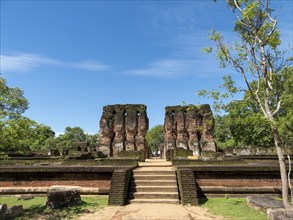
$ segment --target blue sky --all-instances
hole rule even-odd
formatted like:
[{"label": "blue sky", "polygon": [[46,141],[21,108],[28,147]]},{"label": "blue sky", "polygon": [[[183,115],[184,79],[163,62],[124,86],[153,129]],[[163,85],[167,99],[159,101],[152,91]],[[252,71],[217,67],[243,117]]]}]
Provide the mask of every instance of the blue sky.
[{"label": "blue sky", "polygon": [[[220,69],[214,55],[205,55],[200,52],[201,48],[212,45],[207,37],[210,30],[215,29],[223,32],[228,41],[232,41],[235,36],[232,31],[234,16],[227,8],[223,0],[215,4],[212,0],[192,1],[58,1],[1,1],[1,56],[0,65],[2,76],[7,79],[8,86],[18,87],[24,90],[25,96],[30,101],[30,108],[26,111],[25,115],[38,122],[51,126],[56,133],[62,133],[66,126],[79,126],[89,133],[96,133],[99,129],[99,122],[102,112],[102,106],[110,104],[139,103],[148,105],[148,115],[151,127],[157,124],[163,124],[165,106],[181,104],[183,102],[195,104],[211,103],[211,101],[197,97],[196,91],[202,89],[211,89],[217,87],[221,82],[222,73],[234,73],[229,69]],[[282,33],[282,47],[287,48],[290,42],[292,46],[292,0],[274,1],[274,6],[279,19],[279,27]],[[236,75],[235,79],[242,83]]]}]

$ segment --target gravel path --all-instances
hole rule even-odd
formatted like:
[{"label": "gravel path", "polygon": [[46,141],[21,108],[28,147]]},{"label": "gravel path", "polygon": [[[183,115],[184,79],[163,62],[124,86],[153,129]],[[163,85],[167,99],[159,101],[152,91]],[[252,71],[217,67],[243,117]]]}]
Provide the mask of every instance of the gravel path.
[{"label": "gravel path", "polygon": [[219,216],[215,216],[209,213],[207,209],[196,206],[185,206],[173,204],[132,204],[125,206],[109,206],[94,213],[90,214],[83,215],[79,220],[186,220],[223,220],[224,218]]}]

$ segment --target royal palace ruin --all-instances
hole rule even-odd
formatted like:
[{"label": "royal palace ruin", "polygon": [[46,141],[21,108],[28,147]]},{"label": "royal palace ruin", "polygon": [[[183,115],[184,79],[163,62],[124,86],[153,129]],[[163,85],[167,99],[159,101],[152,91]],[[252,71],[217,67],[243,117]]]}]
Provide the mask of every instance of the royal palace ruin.
[{"label": "royal palace ruin", "polygon": [[[100,140],[96,143],[76,142],[68,149],[50,149],[50,154],[10,155],[6,158],[0,158],[0,195],[39,194],[43,195],[57,188],[78,190],[82,194],[108,195],[108,205],[124,205],[130,203],[154,203],[154,200],[177,204],[185,204],[198,205],[198,198],[227,197],[244,197],[250,195],[270,195],[277,196],[281,195],[281,187],[280,170],[275,148],[247,147],[239,149],[230,149],[218,150],[213,136],[214,130],[214,118],[209,105],[165,106],[164,127],[164,145],[162,151],[163,158],[155,157],[151,158],[146,138],[149,127],[149,120],[147,114],[147,106],[140,104],[118,104],[104,106],[100,122]],[[293,156],[292,147],[289,155]]]},{"label": "royal palace ruin", "polygon": [[141,104],[132,104],[120,105],[109,105],[104,107],[102,115],[100,122],[100,134],[101,134],[99,150],[105,155],[113,157],[117,156],[119,152],[126,151],[142,151],[147,153],[147,146],[145,138],[149,126],[149,122],[146,111],[147,107]]},{"label": "royal palace ruin", "polygon": [[[188,150],[192,150],[193,154],[199,156],[201,152],[208,151],[216,152],[216,145],[213,137],[214,127],[214,119],[209,104],[196,106],[192,105],[186,106],[168,106],[165,108],[164,131],[164,146],[163,153],[176,148],[182,148]],[[149,126],[149,122],[146,111],[147,107],[141,104],[132,104],[118,105],[109,105],[104,107],[100,123],[100,135],[101,133],[100,144],[98,150],[110,157],[117,157],[118,153],[124,151],[142,151],[147,154],[148,149],[145,137]]]},{"label": "royal palace ruin", "polygon": [[167,106],[165,109],[164,134],[164,151],[178,147],[193,151],[193,155],[200,156],[202,151],[216,151],[216,145],[213,137],[214,127],[214,120],[212,112],[209,105],[205,104],[206,105],[194,106],[193,105],[187,106]]}]

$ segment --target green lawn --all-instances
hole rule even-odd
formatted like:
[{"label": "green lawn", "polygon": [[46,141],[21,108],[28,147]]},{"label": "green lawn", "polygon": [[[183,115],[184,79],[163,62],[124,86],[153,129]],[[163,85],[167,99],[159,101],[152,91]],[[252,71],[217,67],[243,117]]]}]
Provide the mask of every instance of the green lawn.
[{"label": "green lawn", "polygon": [[228,219],[233,220],[267,220],[266,214],[256,211],[247,206],[245,198],[212,198],[205,202],[202,199],[200,202],[202,207],[209,208],[210,212],[216,215],[220,215]]},{"label": "green lawn", "polygon": [[74,219],[85,212],[97,210],[98,209],[107,206],[108,200],[108,196],[82,196],[83,204],[79,206],[75,206],[67,208],[61,209],[56,209],[54,210],[45,208],[46,197],[36,197],[32,199],[28,200],[18,200],[17,197],[0,196],[0,203],[9,205],[8,207],[15,205],[22,205],[25,210],[24,214],[16,219],[19,220],[30,220],[39,218],[51,220],[62,219]]}]

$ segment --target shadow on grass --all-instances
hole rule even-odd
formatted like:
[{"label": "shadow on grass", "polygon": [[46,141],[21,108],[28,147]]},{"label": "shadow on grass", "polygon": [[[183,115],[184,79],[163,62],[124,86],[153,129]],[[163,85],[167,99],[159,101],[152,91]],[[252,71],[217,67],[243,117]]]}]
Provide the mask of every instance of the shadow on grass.
[{"label": "shadow on grass", "polygon": [[28,220],[37,219],[39,218],[48,220],[65,219],[70,219],[75,218],[80,215],[85,213],[89,213],[99,207],[100,206],[96,203],[88,203],[84,202],[80,205],[76,206],[72,206],[59,209],[48,209],[43,205],[35,205],[25,210],[23,214],[19,217],[15,219],[20,220]]},{"label": "shadow on grass", "polygon": [[205,204],[208,200],[204,193],[196,181],[196,185],[197,193],[199,198],[198,199],[199,205],[201,205]]},{"label": "shadow on grass", "polygon": [[205,204],[208,200],[206,197],[200,197],[198,200],[199,205],[201,205]]}]

